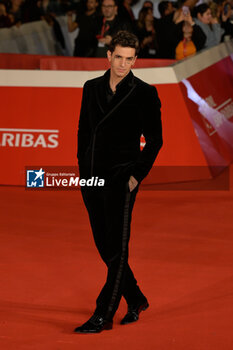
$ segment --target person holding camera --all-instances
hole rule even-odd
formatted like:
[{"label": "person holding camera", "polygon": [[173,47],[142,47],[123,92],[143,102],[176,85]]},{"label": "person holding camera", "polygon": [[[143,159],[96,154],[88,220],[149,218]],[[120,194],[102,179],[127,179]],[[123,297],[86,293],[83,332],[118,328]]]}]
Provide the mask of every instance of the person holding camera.
[{"label": "person holding camera", "polygon": [[[181,0],[178,9],[172,12],[167,15],[163,15],[159,22],[157,26],[158,50],[158,56],[161,58],[168,58],[172,59],[175,58],[177,45],[184,39],[183,28],[184,24],[187,23],[192,27],[192,40],[194,44],[197,52],[203,48],[205,41],[205,35],[201,29],[194,21],[191,15],[191,11],[196,4],[196,0]],[[163,7],[159,5],[159,9],[162,9]]]}]

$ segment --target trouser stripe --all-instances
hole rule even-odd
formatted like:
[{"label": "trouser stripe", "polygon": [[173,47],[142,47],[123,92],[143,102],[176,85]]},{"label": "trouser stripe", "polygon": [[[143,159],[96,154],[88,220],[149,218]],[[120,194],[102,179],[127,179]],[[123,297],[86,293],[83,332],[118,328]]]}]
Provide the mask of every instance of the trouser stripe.
[{"label": "trouser stripe", "polygon": [[120,284],[123,273],[124,267],[127,257],[128,245],[129,215],[130,200],[131,194],[132,193],[128,192],[127,191],[124,205],[123,218],[123,222],[122,243],[122,250],[120,259],[119,266],[116,277],[115,283],[110,301],[107,310],[106,315],[106,319],[110,318],[111,319],[113,315],[112,314],[114,310],[114,304],[116,301],[119,291]]}]

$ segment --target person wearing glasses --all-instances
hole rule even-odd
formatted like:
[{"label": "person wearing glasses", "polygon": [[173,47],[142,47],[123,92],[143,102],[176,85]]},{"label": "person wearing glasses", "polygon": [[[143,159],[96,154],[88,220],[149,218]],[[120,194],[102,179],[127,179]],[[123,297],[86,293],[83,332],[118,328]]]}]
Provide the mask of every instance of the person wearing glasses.
[{"label": "person wearing glasses", "polygon": [[108,47],[114,34],[121,30],[126,30],[132,32],[132,27],[128,21],[118,16],[118,7],[117,0],[103,0],[101,4],[101,9],[102,15],[97,22],[96,31],[96,37],[98,41],[96,50],[95,57],[106,57]]},{"label": "person wearing glasses", "polygon": [[[96,302],[96,308],[90,319],[82,325],[75,328],[74,333],[98,333],[104,330],[110,330],[113,326],[113,318],[118,308],[122,295],[127,302],[128,310],[121,322],[122,326],[138,321],[140,312],[147,309],[149,304],[147,299],[139,287],[128,261],[128,245],[130,237],[130,228],[132,212],[139,185],[149,172],[162,145],[161,105],[156,88],[135,77],[131,70],[136,60],[139,44],[137,37],[132,33],[125,31],[120,31],[112,38],[107,55],[110,68],[104,75],[88,81],[84,85],[78,132],[78,161],[81,180],[96,177],[105,181],[104,186],[98,187],[81,186],[82,198],[87,209],[95,243],[100,255],[108,270],[106,282],[98,295]],[[145,145],[142,151],[140,148],[140,138],[143,133],[145,140]]]}]

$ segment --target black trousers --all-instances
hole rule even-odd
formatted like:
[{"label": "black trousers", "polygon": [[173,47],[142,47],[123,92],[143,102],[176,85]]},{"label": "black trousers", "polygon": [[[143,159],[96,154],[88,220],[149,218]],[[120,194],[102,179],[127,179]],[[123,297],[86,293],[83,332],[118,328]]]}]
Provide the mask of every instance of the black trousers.
[{"label": "black trousers", "polygon": [[106,187],[100,188],[90,187],[92,188],[82,187],[82,193],[83,199],[88,212],[95,243],[100,254],[108,269],[107,279],[96,301],[96,308],[95,313],[101,315],[107,320],[111,321],[119,305],[122,294],[128,305],[137,305],[138,302],[144,301],[145,298],[138,286],[133,273],[128,263],[128,246],[130,235],[131,216],[138,188],[138,187],[131,192],[129,192],[128,183],[123,186],[114,188]]}]

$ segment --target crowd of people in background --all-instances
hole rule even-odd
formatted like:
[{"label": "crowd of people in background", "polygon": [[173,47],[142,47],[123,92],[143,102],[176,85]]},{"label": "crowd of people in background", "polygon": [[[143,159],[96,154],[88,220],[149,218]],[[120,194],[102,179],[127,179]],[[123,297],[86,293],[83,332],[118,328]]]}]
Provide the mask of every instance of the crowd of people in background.
[{"label": "crowd of people in background", "polygon": [[121,30],[127,30],[137,35],[140,45],[139,57],[144,58],[182,59],[195,53],[200,50],[214,46],[228,38],[233,38],[233,0],[212,0],[208,2],[201,0],[179,0],[175,2],[163,0],[158,3],[159,18],[154,18],[154,3],[149,0],[145,0],[136,19],[133,8],[138,0],[0,0],[0,28],[8,28],[15,25],[19,26],[24,23],[45,19],[49,24],[54,26],[57,35],[62,42],[62,33],[56,20],[56,16],[66,15],[69,33],[79,29],[77,37],[75,41],[74,56],[83,57],[105,57],[109,45],[114,34]]}]

